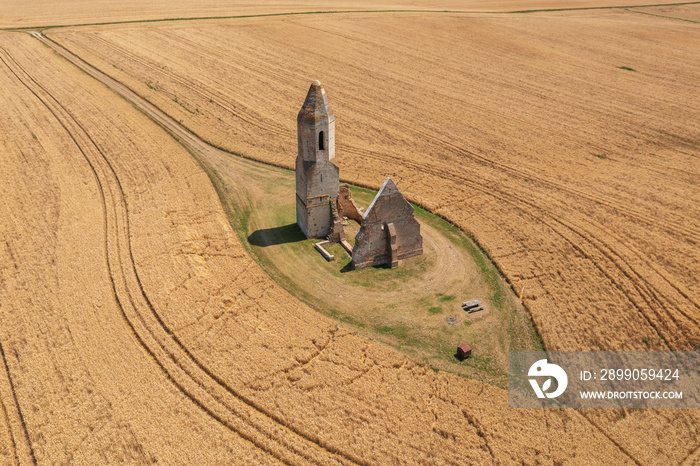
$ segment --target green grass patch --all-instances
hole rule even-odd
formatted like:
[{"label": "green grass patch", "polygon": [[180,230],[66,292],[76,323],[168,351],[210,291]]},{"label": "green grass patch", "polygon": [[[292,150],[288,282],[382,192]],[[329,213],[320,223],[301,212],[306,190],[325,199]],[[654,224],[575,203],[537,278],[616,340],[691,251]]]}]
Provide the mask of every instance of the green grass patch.
[{"label": "green grass patch", "polygon": [[[538,350],[542,348],[541,339],[534,330],[524,331],[522,316],[518,314],[506,284],[484,251],[456,226],[414,204],[416,218],[423,224],[436,230],[470,258],[476,268],[474,272],[484,282],[478,295],[456,293],[454,288],[447,291],[433,290],[407,301],[392,301],[403,294],[402,290],[420,287],[424,274],[438,267],[435,255],[426,254],[403,262],[398,268],[371,267],[359,270],[350,270],[351,257],[340,244],[327,245],[326,250],[335,256],[336,261],[326,262],[312,246],[320,240],[306,238],[296,224],[296,206],[290,202],[272,202],[265,200],[285,192],[294,193],[294,178],[291,171],[241,160],[242,170],[251,186],[232,186],[230,171],[221,172],[199,154],[193,154],[210,178],[232,226],[248,252],[282,287],[323,314],[371,338],[381,341],[430,366],[504,387],[508,384],[506,371],[492,361],[502,361],[504,348],[515,350]],[[462,299],[480,298],[489,301],[488,312],[493,314],[496,320],[484,321],[486,314],[471,316],[462,313],[457,302]],[[468,362],[460,362],[454,356],[456,345],[466,342],[476,346],[478,357]],[[382,300],[359,308],[354,304],[355,293],[374,292],[378,289],[387,294]],[[366,206],[374,199],[376,191],[351,186],[353,197],[359,205]],[[324,282],[323,274],[328,277],[338,277],[346,284],[339,301],[323,301],[342,292]],[[449,325],[440,315],[447,311],[458,316],[461,322],[457,325]],[[359,226],[352,222],[346,228],[346,236],[351,243]],[[305,274],[321,272],[318,279],[300,279],[294,275]],[[304,266],[290,270],[288,265],[296,262]],[[256,241],[255,234],[261,230],[267,230]],[[260,193],[275,193],[263,198],[261,203]],[[349,284],[357,287],[357,292],[346,288]],[[277,264],[280,258],[285,265]],[[486,330],[495,323],[493,330]]]}]

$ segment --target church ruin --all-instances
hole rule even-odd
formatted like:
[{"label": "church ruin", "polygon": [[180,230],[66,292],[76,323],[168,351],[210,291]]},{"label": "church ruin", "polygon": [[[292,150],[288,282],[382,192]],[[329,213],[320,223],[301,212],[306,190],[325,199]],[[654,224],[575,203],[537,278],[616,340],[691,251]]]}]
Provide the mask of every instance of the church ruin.
[{"label": "church ruin", "polygon": [[320,81],[313,81],[297,118],[298,140],[298,155],[296,161],[296,184],[297,224],[308,238],[318,238],[327,237],[331,232],[334,205],[339,193],[339,169],[331,161],[335,156],[335,119]]},{"label": "church ruin", "polygon": [[387,178],[372,203],[362,217],[361,227],[355,239],[355,245],[352,252],[352,263],[354,268],[359,268],[378,265],[388,265],[393,268],[398,265],[397,261],[422,254],[422,238],[420,234],[420,225],[414,217],[414,208],[403,196],[391,179]]},{"label": "church ruin", "polygon": [[[357,206],[351,197],[348,185],[339,185],[339,168],[330,161],[335,157],[335,120],[324,89],[319,81],[313,81],[297,118],[298,140],[298,155],[296,161],[296,209],[297,223],[307,238],[322,238],[326,240],[314,245],[327,260],[335,259],[323,247],[330,243],[339,243],[351,254],[353,269],[381,265],[397,266],[399,260],[423,254],[420,224],[414,219],[414,209],[403,196],[390,178],[385,181],[369,208],[365,211]],[[346,218],[359,222],[361,228],[355,239],[355,246],[351,248],[345,237],[343,224]]]}]

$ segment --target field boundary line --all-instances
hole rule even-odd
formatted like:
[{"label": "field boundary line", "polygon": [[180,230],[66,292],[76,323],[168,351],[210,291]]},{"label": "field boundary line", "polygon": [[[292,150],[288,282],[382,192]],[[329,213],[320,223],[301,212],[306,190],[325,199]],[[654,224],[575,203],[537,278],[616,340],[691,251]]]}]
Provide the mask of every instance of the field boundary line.
[{"label": "field boundary line", "polygon": [[[62,28],[132,24],[171,22],[202,21],[255,18],[313,15],[336,14],[398,13],[422,13],[445,14],[476,14],[497,15],[526,14],[532,13],[578,11],[641,8],[690,5],[700,4],[700,0],[692,2],[681,2],[631,5],[558,8],[502,11],[451,10],[409,9],[348,10],[325,10],[294,12],[266,13],[259,14],[188,17],[164,18],[87,23],[65,24],[38,26],[10,27],[0,28],[0,31],[15,31],[26,32],[30,30],[42,30]],[[686,20],[692,22],[697,21]]]}]

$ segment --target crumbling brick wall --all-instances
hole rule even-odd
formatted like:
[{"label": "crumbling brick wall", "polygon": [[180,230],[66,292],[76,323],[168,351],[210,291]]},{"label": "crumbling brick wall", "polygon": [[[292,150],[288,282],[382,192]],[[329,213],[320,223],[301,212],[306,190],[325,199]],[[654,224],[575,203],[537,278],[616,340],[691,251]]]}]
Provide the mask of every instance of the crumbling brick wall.
[{"label": "crumbling brick wall", "polygon": [[331,212],[332,220],[332,224],[331,229],[329,235],[327,239],[330,243],[339,243],[345,239],[345,235],[343,225],[343,219],[342,215],[338,212],[337,205],[337,199],[330,198],[329,203]]},{"label": "crumbling brick wall", "polygon": [[362,213],[360,208],[359,208],[351,197],[351,193],[347,184],[341,184],[339,187],[339,192],[337,201],[338,205],[338,210],[340,215],[356,221],[361,224],[362,220]]},{"label": "crumbling brick wall", "polygon": [[387,179],[370,206],[362,217],[361,228],[356,237],[352,255],[353,268],[360,268],[378,265],[396,266],[399,260],[423,254],[420,225],[414,217],[414,209],[403,196],[391,179]]}]

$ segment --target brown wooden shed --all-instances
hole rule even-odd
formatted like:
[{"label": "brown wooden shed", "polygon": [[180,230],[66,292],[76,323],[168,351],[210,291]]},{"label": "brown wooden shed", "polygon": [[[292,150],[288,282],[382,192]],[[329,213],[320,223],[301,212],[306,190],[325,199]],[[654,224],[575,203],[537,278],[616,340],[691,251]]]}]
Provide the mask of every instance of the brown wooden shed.
[{"label": "brown wooden shed", "polygon": [[472,350],[470,346],[466,344],[464,344],[457,347],[457,357],[462,360],[465,359],[471,355]]}]

